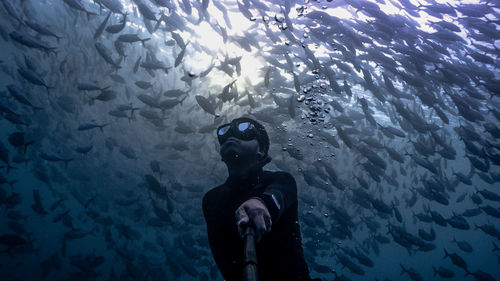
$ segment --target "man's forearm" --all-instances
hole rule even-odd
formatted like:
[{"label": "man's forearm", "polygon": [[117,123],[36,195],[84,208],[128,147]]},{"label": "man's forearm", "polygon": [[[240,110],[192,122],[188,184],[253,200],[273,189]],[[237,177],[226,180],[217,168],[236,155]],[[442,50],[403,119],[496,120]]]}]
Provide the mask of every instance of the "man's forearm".
[{"label": "man's forearm", "polygon": [[293,188],[289,186],[278,185],[274,185],[267,188],[262,194],[258,195],[264,202],[269,210],[273,222],[277,222],[277,221],[281,216],[297,199],[296,193],[293,192]]}]

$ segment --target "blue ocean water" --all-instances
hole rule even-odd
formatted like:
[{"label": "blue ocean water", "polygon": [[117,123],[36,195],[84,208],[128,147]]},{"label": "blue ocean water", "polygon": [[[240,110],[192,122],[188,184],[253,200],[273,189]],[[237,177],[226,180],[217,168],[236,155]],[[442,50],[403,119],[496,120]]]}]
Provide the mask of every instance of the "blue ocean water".
[{"label": "blue ocean water", "polygon": [[[420,280],[447,279],[440,267],[453,272],[453,280],[496,280],[500,274],[499,184],[500,180],[500,115],[498,58],[499,6],[493,1],[150,1],[26,1],[4,0],[0,6],[0,65],[1,167],[0,204],[0,272],[3,280],[222,280],[209,248],[201,204],[203,194],[227,178],[214,130],[219,125],[246,114],[264,124],[270,136],[272,162],[264,169],[289,171],[298,183],[299,216],[305,256],[312,276],[330,280]],[[419,230],[435,230],[435,239],[426,240]],[[404,160],[400,163],[390,155],[390,147]],[[472,248],[460,247],[454,240],[467,242]],[[460,266],[460,256],[467,265],[467,271]]]}]

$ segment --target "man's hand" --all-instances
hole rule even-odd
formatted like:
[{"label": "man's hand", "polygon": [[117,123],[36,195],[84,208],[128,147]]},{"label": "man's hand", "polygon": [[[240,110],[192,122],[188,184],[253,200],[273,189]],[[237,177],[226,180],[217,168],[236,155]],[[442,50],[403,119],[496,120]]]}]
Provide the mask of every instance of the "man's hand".
[{"label": "man's hand", "polygon": [[271,231],[271,227],[272,223],[269,211],[268,210],[263,201],[259,198],[254,197],[249,199],[240,205],[236,211],[235,215],[239,232],[243,238],[243,229],[245,225],[251,224],[255,227],[256,235],[256,241],[259,242],[263,235]]}]

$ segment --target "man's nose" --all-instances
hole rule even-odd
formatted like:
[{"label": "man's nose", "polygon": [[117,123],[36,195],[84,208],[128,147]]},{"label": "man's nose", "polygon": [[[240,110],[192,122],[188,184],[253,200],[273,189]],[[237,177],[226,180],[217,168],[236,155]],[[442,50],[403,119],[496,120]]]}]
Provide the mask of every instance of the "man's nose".
[{"label": "man's nose", "polygon": [[239,139],[238,139],[234,137],[229,137],[225,142],[232,140],[231,141],[239,142]]}]

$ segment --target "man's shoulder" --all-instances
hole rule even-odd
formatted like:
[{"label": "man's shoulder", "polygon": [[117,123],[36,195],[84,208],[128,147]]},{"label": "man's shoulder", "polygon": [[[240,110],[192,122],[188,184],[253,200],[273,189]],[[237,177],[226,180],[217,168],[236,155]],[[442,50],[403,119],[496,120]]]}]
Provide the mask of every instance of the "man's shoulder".
[{"label": "man's shoulder", "polygon": [[210,200],[215,197],[217,197],[218,193],[219,195],[221,191],[224,186],[224,184],[223,184],[216,186],[210,189],[205,193],[203,197],[203,201]]},{"label": "man's shoulder", "polygon": [[202,199],[202,209],[206,219],[210,216],[211,210],[213,208],[214,204],[213,202],[217,202],[220,192],[224,185],[223,184],[208,190],[204,195]]},{"label": "man's shoulder", "polygon": [[292,182],[295,183],[295,180],[292,174],[288,173],[290,172],[283,171],[277,170],[279,171],[264,171],[264,177],[274,182],[277,181],[277,182],[292,183]]}]

